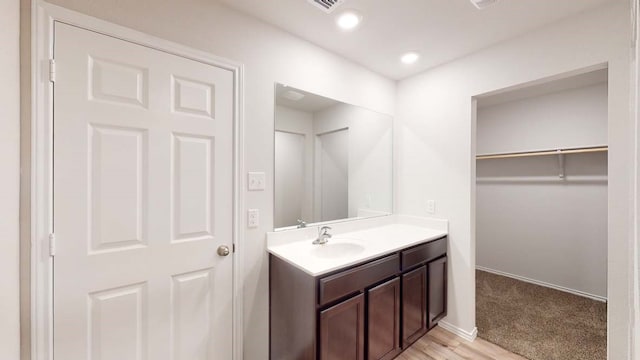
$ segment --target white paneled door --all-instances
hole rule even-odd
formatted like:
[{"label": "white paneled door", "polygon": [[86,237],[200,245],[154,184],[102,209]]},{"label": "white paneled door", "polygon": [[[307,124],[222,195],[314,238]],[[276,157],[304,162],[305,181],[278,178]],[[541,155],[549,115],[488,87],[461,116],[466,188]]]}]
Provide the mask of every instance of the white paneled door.
[{"label": "white paneled door", "polygon": [[233,75],[230,71],[61,23],[56,23],[54,53],[56,64],[54,95],[54,222],[57,244],[54,260],[54,354],[56,360],[203,360],[232,358],[232,256],[219,255],[222,246],[232,247],[233,179]]}]

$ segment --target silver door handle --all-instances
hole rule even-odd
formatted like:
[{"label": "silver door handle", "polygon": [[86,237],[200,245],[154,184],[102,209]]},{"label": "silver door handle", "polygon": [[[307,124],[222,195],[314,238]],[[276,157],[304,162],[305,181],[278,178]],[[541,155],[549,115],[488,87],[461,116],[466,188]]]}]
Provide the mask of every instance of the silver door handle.
[{"label": "silver door handle", "polygon": [[225,245],[220,245],[217,250],[217,254],[220,256],[227,256],[230,254],[230,250],[229,247]]}]

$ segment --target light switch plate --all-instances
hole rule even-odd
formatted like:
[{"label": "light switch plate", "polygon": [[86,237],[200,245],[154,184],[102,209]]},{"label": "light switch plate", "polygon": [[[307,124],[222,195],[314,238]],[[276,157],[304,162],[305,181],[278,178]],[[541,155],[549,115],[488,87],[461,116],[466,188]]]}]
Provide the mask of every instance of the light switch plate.
[{"label": "light switch plate", "polygon": [[257,228],[259,225],[259,210],[257,209],[248,209],[247,224],[248,228]]},{"label": "light switch plate", "polygon": [[248,190],[253,191],[261,191],[265,190],[265,179],[266,177],[264,172],[249,172],[248,175]]}]

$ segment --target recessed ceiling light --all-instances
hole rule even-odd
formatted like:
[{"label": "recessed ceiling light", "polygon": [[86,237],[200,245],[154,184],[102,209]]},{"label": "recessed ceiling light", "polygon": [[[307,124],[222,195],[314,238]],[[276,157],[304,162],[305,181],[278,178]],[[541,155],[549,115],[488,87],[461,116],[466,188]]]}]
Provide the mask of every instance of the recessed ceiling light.
[{"label": "recessed ceiling light", "polygon": [[336,23],[341,29],[346,30],[352,30],[356,28],[360,24],[362,20],[362,15],[358,12],[354,10],[347,10],[338,15],[336,19]]},{"label": "recessed ceiling light", "polygon": [[401,59],[400,59],[402,63],[407,64],[412,64],[416,62],[419,58],[419,54],[416,52],[409,52],[402,55]]}]

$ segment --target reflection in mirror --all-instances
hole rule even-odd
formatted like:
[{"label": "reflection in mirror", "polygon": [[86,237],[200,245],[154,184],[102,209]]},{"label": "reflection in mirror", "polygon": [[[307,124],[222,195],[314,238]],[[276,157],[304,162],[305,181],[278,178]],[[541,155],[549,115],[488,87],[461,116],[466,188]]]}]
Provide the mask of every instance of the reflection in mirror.
[{"label": "reflection in mirror", "polygon": [[277,83],[275,94],[275,209],[274,225],[276,229],[304,226],[311,223],[333,221],[357,217],[365,217],[385,215],[392,212],[392,117]]}]

